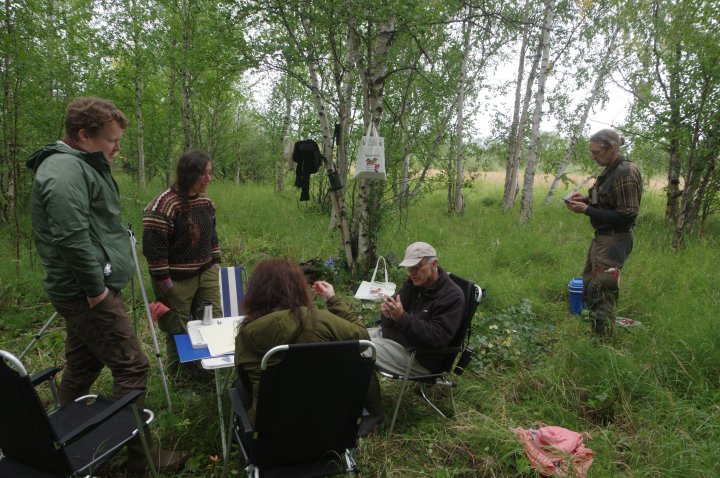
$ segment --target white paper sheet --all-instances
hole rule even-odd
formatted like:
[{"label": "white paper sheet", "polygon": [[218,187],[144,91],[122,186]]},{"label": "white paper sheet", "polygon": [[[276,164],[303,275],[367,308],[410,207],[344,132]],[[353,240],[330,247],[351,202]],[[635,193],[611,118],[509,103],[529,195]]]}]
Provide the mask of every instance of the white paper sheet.
[{"label": "white paper sheet", "polygon": [[213,319],[213,325],[200,325],[199,331],[204,343],[206,344],[210,352],[211,356],[219,356],[234,353],[236,331],[243,317],[232,317],[234,318]]}]

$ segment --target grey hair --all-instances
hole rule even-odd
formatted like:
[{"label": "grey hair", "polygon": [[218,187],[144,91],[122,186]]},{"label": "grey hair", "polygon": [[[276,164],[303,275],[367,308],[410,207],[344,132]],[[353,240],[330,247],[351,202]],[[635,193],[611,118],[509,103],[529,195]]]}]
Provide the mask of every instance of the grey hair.
[{"label": "grey hair", "polygon": [[595,143],[602,144],[605,150],[613,146],[617,146],[618,150],[625,142],[624,138],[618,134],[615,130],[611,129],[602,129],[591,136],[589,140],[591,143]]}]

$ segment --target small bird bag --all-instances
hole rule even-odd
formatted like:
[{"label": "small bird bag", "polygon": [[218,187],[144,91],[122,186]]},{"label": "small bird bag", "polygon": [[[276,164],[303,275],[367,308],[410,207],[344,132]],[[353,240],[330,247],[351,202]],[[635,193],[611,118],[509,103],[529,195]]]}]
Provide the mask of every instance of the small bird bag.
[{"label": "small bird bag", "polygon": [[384,138],[380,136],[373,122],[371,122],[365,135],[361,139],[357,161],[355,165],[355,179],[375,179],[386,180],[386,176],[384,146]]},{"label": "small bird bag", "polygon": [[[381,301],[384,295],[390,296],[392,297],[396,289],[396,284],[388,281],[387,265],[384,257],[380,256],[377,261],[375,269],[372,276],[371,281],[362,281],[355,294],[355,298],[360,300]],[[376,277],[381,259],[384,266],[384,275],[385,281],[383,282],[376,281]]]}]

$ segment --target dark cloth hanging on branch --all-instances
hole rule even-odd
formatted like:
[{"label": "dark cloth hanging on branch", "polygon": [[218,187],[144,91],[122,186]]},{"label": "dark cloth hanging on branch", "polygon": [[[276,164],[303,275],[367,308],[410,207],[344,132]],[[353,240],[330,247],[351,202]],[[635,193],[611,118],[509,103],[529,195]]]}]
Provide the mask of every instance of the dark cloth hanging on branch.
[{"label": "dark cloth hanging on branch", "polygon": [[295,187],[301,188],[301,192],[300,201],[305,201],[309,200],[310,175],[316,173],[325,159],[321,153],[318,145],[312,138],[295,142],[293,153],[293,161],[297,163],[296,172]]}]

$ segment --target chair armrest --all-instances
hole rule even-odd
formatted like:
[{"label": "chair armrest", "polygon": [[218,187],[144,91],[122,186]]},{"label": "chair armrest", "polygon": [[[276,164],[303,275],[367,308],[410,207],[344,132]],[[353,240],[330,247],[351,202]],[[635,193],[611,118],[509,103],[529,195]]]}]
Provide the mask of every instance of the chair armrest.
[{"label": "chair armrest", "polygon": [[58,367],[50,367],[34,374],[29,378],[33,386],[36,387],[40,384],[53,378],[61,369]]},{"label": "chair armrest", "polygon": [[81,424],[63,436],[58,438],[58,443],[65,446],[98,426],[125,408],[145,392],[144,388],[139,390],[132,390],[96,415]]},{"label": "chair armrest", "polygon": [[241,431],[244,436],[248,436],[254,432],[254,428],[250,420],[240,397],[240,394],[235,387],[230,387],[229,392],[232,409],[235,415],[239,418],[242,429]]},{"label": "chair armrest", "polygon": [[443,347],[439,348],[408,348],[407,350],[412,353],[427,355],[430,354],[445,355],[456,354],[462,352],[462,347]]}]

